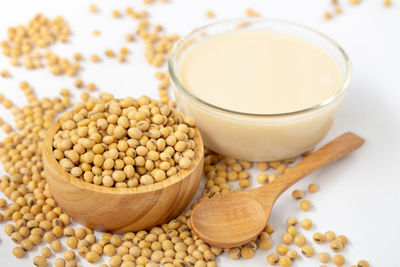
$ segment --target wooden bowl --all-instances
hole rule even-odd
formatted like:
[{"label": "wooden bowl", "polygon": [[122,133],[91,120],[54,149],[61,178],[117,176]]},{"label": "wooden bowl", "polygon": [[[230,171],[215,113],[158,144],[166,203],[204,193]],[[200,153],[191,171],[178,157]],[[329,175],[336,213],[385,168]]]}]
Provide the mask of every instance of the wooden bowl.
[{"label": "wooden bowl", "polygon": [[136,231],[146,229],[164,223],[180,214],[191,201],[196,192],[202,176],[204,155],[202,139],[197,128],[194,140],[196,144],[195,155],[191,169],[181,170],[175,175],[170,177],[163,181],[150,185],[133,188],[111,188],[88,183],[77,178],[66,172],[59,164],[53,154],[53,138],[60,127],[60,121],[56,121],[49,129],[44,140],[43,151],[43,160],[46,173],[46,179],[53,197],[69,216],[78,222],[92,229],[122,233],[129,231]]}]

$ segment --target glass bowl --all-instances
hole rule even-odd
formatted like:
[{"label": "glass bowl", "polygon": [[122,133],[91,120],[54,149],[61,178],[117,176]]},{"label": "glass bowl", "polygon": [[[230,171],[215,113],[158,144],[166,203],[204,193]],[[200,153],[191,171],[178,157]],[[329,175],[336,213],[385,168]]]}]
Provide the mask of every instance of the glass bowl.
[{"label": "glass bowl", "polygon": [[[301,154],[314,148],[324,137],[332,126],[349,85],[351,76],[351,66],[348,57],[342,48],[333,40],[321,33],[308,27],[287,21],[270,19],[250,19],[246,18],[223,21],[200,27],[178,42],[168,58],[168,68],[178,108],[187,115],[193,116],[202,135],[205,145],[212,150],[221,154],[241,159],[256,161],[270,161],[290,158]],[[317,105],[293,112],[274,114],[259,114],[238,112],[234,110],[229,110],[210,103],[198,97],[185,88],[180,81],[177,71],[181,57],[194,44],[208,37],[231,31],[246,29],[263,29],[288,34],[309,42],[322,49],[335,60],[342,74],[342,82],[333,95]]]}]

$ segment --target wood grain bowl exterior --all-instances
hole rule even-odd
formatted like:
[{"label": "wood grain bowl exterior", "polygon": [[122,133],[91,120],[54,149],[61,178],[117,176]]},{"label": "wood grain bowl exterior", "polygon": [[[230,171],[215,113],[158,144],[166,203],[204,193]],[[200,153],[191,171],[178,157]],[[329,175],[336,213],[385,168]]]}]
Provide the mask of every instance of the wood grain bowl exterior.
[{"label": "wood grain bowl exterior", "polygon": [[164,223],[180,214],[192,200],[196,192],[202,176],[204,155],[202,139],[197,128],[194,140],[196,142],[195,157],[192,164],[192,168],[180,171],[175,175],[161,182],[143,187],[131,188],[111,188],[88,183],[77,178],[68,173],[62,168],[54,157],[52,144],[54,136],[60,127],[60,121],[56,121],[49,129],[46,135],[43,148],[43,156],[46,179],[53,197],[62,208],[76,221],[90,228],[94,229],[121,233],[146,229]]}]

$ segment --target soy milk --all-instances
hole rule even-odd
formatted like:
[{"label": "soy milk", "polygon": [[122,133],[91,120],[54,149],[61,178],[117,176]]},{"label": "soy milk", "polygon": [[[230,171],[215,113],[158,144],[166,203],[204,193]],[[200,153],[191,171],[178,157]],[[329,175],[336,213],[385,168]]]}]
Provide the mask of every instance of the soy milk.
[{"label": "soy milk", "polygon": [[289,35],[265,30],[243,30],[229,32],[211,37],[201,41],[190,48],[182,58],[178,68],[178,74],[183,86],[193,94],[204,101],[225,109],[246,113],[269,114],[286,113],[304,109],[321,103],[336,92],[342,81],[340,69],[334,59],[321,49],[311,43]]}]

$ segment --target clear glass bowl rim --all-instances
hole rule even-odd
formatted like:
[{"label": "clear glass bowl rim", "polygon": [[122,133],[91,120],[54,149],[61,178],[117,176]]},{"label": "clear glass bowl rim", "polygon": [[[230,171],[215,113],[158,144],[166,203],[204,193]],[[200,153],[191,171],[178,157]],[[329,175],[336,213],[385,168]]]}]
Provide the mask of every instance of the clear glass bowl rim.
[{"label": "clear glass bowl rim", "polygon": [[[345,93],[350,83],[352,70],[350,61],[348,56],[344,50],[336,41],[324,34],[310,27],[297,23],[286,20],[262,18],[241,18],[235,19],[223,20],[202,26],[196,29],[177,42],[174,47],[168,58],[168,71],[173,84],[176,88],[178,90],[182,91],[185,95],[199,103],[221,112],[244,116],[257,118],[264,117],[275,117],[291,115],[295,115],[323,108],[341,98]],[[246,113],[228,109],[226,109],[210,103],[194,95],[182,85],[175,70],[177,63],[174,58],[181,48],[184,43],[194,35],[206,29],[217,25],[231,23],[236,23],[244,22],[255,23],[278,23],[301,28],[303,30],[311,32],[326,40],[337,49],[343,58],[346,67],[343,80],[339,90],[333,95],[322,102],[313,106],[303,109],[290,112],[269,114]]]}]

